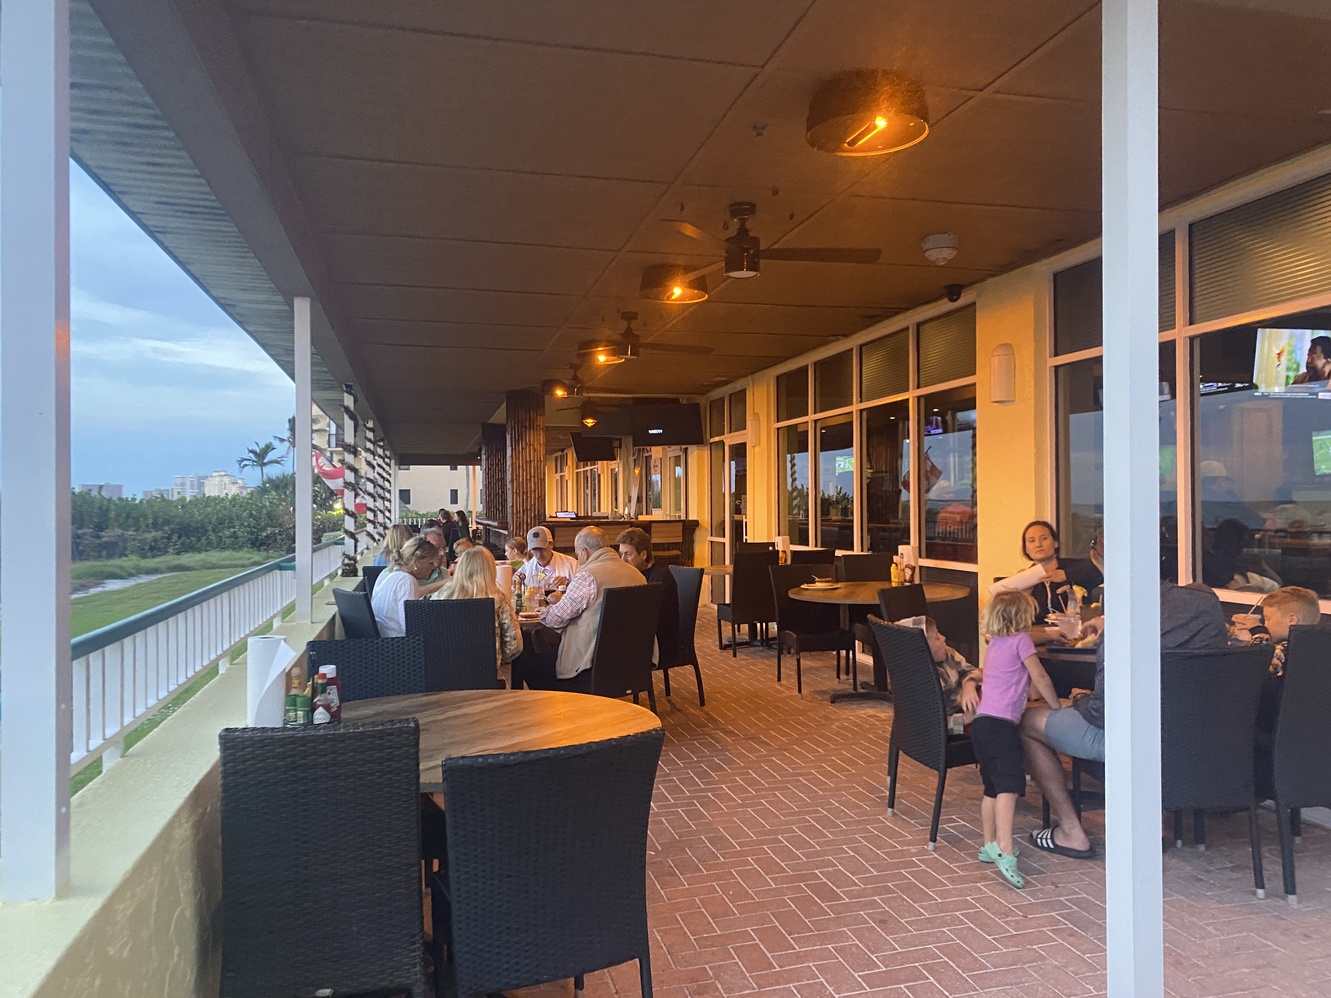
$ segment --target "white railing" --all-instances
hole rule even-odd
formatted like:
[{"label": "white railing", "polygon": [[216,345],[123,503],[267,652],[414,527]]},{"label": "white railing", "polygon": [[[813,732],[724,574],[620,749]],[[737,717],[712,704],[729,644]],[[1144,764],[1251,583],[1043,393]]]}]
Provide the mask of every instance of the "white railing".
[{"label": "white railing", "polygon": [[[100,757],[107,767],[122,755],[125,736],[243,639],[283,612],[296,598],[296,579],[292,557],[286,556],[72,641],[73,701],[71,766],[78,768]],[[312,575],[317,584],[340,569],[343,544],[340,539],[315,546]],[[361,539],[360,550],[367,550],[368,541]]]}]

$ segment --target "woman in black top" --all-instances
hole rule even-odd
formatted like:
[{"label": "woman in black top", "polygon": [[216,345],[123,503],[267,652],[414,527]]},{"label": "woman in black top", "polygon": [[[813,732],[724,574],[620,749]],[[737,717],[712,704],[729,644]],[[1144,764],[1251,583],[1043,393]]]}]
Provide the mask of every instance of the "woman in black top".
[{"label": "woman in black top", "polygon": [[1103,573],[1095,563],[1099,555],[1099,537],[1092,545],[1090,559],[1059,558],[1060,541],[1057,530],[1048,521],[1038,520],[1028,524],[1022,531],[1022,555],[1029,561],[1039,565],[1045,570],[1045,579],[1027,591],[1037,602],[1037,622],[1043,621],[1049,613],[1066,613],[1070,602],[1070,590],[1073,585],[1080,585],[1089,594],[1103,583]]}]

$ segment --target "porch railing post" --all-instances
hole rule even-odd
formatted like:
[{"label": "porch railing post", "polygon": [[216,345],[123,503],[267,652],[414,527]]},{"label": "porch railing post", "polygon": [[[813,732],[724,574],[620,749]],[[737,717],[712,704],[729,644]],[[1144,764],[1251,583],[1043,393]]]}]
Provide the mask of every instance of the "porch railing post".
[{"label": "porch railing post", "polygon": [[295,483],[295,574],[296,591],[294,619],[298,622],[310,622],[312,614],[313,569],[312,564],[313,535],[312,432],[312,368],[310,314],[311,304],[309,297],[301,296],[293,299],[293,329],[295,364],[296,411],[293,438],[293,452]]},{"label": "porch railing post", "polygon": [[69,5],[66,0],[31,0],[0,7],[0,153],[0,478],[5,499],[0,541],[4,554],[0,578],[0,617],[7,667],[0,671],[0,699],[5,707],[0,736],[0,897],[13,902],[53,898],[69,882],[69,772],[72,737],[72,676],[69,628],[70,480]]},{"label": "porch railing post", "polygon": [[1116,427],[1104,443],[1106,591],[1111,594],[1105,640],[1107,781],[1106,826],[1107,985],[1110,998],[1147,998],[1163,994],[1163,909],[1161,840],[1160,707],[1158,392],[1158,0],[1103,0],[1102,96],[1104,417]]}]

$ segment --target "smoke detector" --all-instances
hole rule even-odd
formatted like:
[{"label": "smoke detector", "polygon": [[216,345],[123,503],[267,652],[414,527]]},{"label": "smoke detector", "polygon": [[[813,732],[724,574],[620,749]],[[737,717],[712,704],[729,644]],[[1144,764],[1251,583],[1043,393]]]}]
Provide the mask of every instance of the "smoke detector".
[{"label": "smoke detector", "polygon": [[959,245],[957,236],[952,232],[928,235],[922,239],[922,247],[925,257],[932,262],[938,265],[944,265],[953,259],[957,254]]}]

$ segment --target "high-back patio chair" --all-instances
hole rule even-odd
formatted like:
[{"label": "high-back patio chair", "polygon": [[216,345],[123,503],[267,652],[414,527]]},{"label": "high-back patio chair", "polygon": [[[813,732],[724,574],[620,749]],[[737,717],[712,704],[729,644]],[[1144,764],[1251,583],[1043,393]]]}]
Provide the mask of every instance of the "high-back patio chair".
[{"label": "high-back patio chair", "polygon": [[426,692],[424,642],[420,636],[408,637],[309,641],[306,646],[308,671],[311,678],[325,665],[336,666],[343,702]]},{"label": "high-back patio chair", "polygon": [[404,605],[407,636],[417,635],[424,639],[427,689],[435,691],[495,689],[498,681],[495,608],[493,598],[455,600],[409,600]]},{"label": "high-back patio chair", "polygon": [[614,698],[632,695],[635,703],[642,692],[647,694],[650,707],[655,712],[656,704],[652,679],[654,643],[665,586],[660,583],[607,589],[601,597],[601,613],[591,667],[591,693]]},{"label": "high-back patio chair", "polygon": [[698,692],[699,707],[705,706],[705,698],[699,660],[695,641],[697,620],[704,575],[703,569],[672,566],[668,569],[675,578],[679,612],[679,634],[676,655],[672,663],[656,662],[656,668],[662,671],[665,695],[670,696],[669,670],[673,667],[691,666],[695,674]]},{"label": "high-back patio chair", "polygon": [[334,599],[345,637],[352,639],[379,638],[380,634],[373,612],[369,594],[362,590],[333,589]]},{"label": "high-back patio chair", "polygon": [[778,553],[770,547],[761,551],[741,552],[735,554],[731,584],[730,602],[716,605],[718,648],[725,648],[722,639],[722,622],[730,624],[732,657],[737,657],[737,626],[747,624],[752,631],[776,619],[768,570],[778,564]]},{"label": "high-back patio chair", "polygon": [[807,602],[795,599],[788,594],[793,588],[833,574],[832,562],[820,565],[805,565],[797,564],[772,566],[769,571],[776,612],[777,633],[777,681],[781,682],[783,653],[789,649],[795,656],[797,684],[797,693],[802,694],[802,653],[816,651],[835,651],[838,678],[840,677],[842,653],[854,655],[854,635],[842,627],[839,605]]}]

